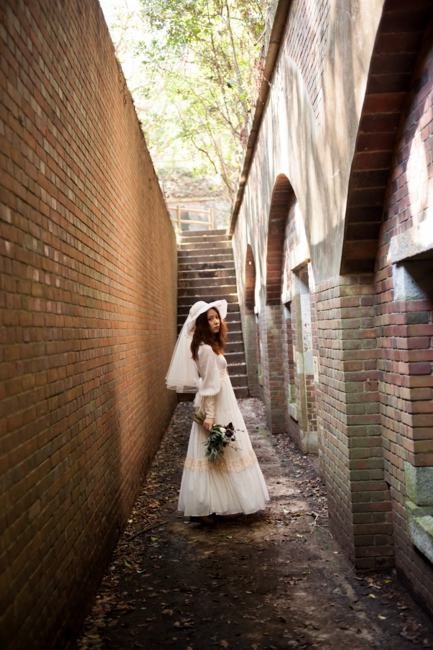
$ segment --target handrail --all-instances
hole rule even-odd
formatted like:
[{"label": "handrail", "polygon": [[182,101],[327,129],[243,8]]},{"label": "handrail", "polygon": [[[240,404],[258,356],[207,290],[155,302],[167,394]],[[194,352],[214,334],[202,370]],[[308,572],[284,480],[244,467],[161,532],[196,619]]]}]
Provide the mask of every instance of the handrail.
[{"label": "handrail", "polygon": [[[181,224],[192,224],[197,225],[208,226],[209,230],[214,230],[214,223],[213,210],[211,207],[209,210],[201,209],[197,209],[181,207],[182,206],[178,204],[174,205],[168,205],[169,212],[176,210],[176,217],[170,217],[172,222],[177,224],[180,232],[181,230]],[[198,221],[187,219],[182,219],[181,217],[182,213],[193,213],[209,215],[209,221]]]}]

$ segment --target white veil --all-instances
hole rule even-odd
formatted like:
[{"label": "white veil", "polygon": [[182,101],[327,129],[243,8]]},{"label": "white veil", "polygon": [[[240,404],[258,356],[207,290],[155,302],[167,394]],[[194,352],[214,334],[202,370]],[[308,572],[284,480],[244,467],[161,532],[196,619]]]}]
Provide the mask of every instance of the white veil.
[{"label": "white veil", "polygon": [[221,319],[225,319],[227,314],[227,300],[219,300],[209,303],[202,301],[196,302],[192,307],[179,335],[173,354],[168,372],[166,376],[166,384],[168,389],[174,390],[180,393],[190,392],[197,393],[200,379],[196,362],[192,359],[191,348],[190,348],[196,319],[202,313],[213,307],[217,308],[220,314]]},{"label": "white veil", "polygon": [[175,390],[179,393],[190,392],[196,393],[198,389],[199,374],[196,362],[192,358],[190,346],[192,341],[192,332],[188,332],[187,327],[188,318],[179,335],[173,354],[168,372],[166,376],[167,389]]}]

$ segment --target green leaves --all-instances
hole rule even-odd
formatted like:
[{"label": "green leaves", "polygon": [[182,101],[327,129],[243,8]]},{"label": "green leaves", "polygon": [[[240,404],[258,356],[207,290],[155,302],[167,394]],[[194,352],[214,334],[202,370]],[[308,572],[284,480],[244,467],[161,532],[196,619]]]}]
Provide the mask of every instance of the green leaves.
[{"label": "green leaves", "polygon": [[141,10],[128,13],[123,3],[119,0],[115,16],[107,19],[119,59],[122,63],[125,73],[157,172],[162,178],[181,168],[194,175],[216,179],[218,190],[233,198],[237,184],[245,139],[246,128],[256,87],[257,62],[261,46],[257,41],[265,27],[264,17],[270,0],[144,0],[140,0]]}]

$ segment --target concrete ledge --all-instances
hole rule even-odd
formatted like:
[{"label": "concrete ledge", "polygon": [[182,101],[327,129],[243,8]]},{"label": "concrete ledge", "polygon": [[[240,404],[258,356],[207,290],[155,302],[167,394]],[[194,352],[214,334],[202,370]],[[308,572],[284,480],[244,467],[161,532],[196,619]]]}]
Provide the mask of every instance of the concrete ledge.
[{"label": "concrete ledge", "polygon": [[287,292],[283,292],[281,296],[281,301],[283,304],[288,303],[292,301],[292,298],[291,291],[285,291]]},{"label": "concrete ledge", "polygon": [[416,467],[405,461],[404,466],[406,489],[407,495],[411,501],[419,507],[433,507],[433,467]]},{"label": "concrete ledge", "polygon": [[433,257],[433,219],[430,218],[410,228],[401,234],[394,236],[391,240],[391,259],[392,263],[396,263],[412,257],[424,254],[429,257]]},{"label": "concrete ledge", "polygon": [[296,421],[298,421],[297,408],[296,403],[289,403],[288,406],[288,411],[290,416]]},{"label": "concrete ledge", "polygon": [[413,544],[433,563],[433,506],[425,507],[419,507],[411,501],[407,501],[406,506],[409,534]]}]

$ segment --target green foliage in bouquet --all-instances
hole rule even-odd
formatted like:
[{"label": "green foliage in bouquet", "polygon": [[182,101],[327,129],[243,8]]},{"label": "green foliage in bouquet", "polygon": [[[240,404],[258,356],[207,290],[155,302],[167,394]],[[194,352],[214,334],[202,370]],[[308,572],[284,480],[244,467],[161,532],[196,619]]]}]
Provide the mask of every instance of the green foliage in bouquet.
[{"label": "green foliage in bouquet", "polygon": [[[225,447],[236,440],[235,434],[235,430],[232,423],[229,423],[226,427],[219,424],[214,424],[209,432],[209,436],[205,442],[203,443],[206,448],[206,452],[205,455],[209,462],[214,462],[223,457]],[[194,413],[193,420],[202,426],[206,418],[206,414],[202,412]]]}]

